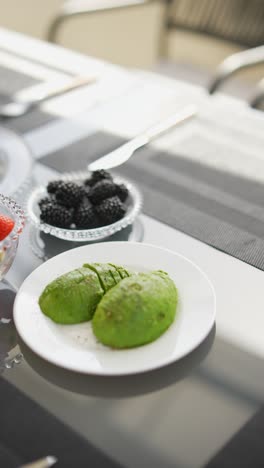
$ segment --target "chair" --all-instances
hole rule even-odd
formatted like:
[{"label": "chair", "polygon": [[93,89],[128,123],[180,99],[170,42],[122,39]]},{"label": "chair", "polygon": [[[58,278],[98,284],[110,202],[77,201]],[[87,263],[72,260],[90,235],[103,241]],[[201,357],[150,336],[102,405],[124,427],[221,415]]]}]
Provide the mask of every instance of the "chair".
[{"label": "chair", "polygon": [[[91,16],[99,13],[120,11],[126,9],[127,11],[148,5],[161,4],[163,11],[161,18],[163,25],[161,25],[162,37],[160,41],[159,53],[163,60],[155,67],[155,71],[162,72],[166,69],[166,74],[177,77],[189,80],[188,73],[192,76],[192,81],[199,82],[199,73],[207,60],[206,53],[201,52],[209,47],[210,57],[216,56],[216,71],[206,76],[203,83],[211,94],[215,92],[234,76],[243,71],[264,63],[264,2],[256,0],[205,0],[71,0],[64,2],[60,10],[51,23],[47,36],[48,40],[52,42],[58,42],[59,33],[63,25],[74,18],[82,16]],[[256,107],[260,106],[263,99],[264,87],[263,80],[254,92],[250,89],[249,105]],[[182,66],[180,58],[187,58],[189,53],[198,55],[197,63],[193,66]],[[178,49],[182,49],[178,54],[178,61],[174,60],[172,50]],[[184,48],[184,38],[189,35],[189,46]],[[235,91],[241,84],[236,82]],[[210,45],[213,41],[213,48],[210,52]],[[220,60],[231,52],[229,57]],[[193,45],[194,52],[190,51]],[[172,44],[177,44],[173,49]],[[201,51],[197,54],[197,48]]]}]

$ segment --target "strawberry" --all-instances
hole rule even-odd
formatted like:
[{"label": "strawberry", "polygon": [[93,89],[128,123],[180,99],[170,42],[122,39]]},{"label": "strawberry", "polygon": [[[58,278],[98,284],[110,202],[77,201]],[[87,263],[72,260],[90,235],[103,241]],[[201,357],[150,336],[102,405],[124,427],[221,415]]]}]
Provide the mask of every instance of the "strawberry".
[{"label": "strawberry", "polygon": [[4,240],[12,230],[14,226],[15,223],[14,222],[10,217],[3,215],[0,214],[0,241]]}]

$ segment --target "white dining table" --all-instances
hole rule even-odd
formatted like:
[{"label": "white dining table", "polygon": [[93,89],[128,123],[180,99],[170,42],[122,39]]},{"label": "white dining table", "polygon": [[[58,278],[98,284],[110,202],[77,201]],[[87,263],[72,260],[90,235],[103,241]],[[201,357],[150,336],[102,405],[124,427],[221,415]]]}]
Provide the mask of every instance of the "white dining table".
[{"label": "white dining table", "polygon": [[[49,372],[39,375],[26,359],[3,374],[6,379],[90,440],[103,451],[125,466],[165,466],[201,467],[247,422],[263,400],[263,384],[258,377],[264,358],[263,271],[145,214],[144,209],[138,220],[143,235],[143,242],[165,247],[186,257],[196,263],[210,279],[215,289],[217,305],[216,316],[216,340],[201,367],[201,375],[191,374],[190,378],[161,389],[118,399],[111,395],[91,396],[83,381],[78,383],[86,389],[79,392],[74,388],[60,386],[45,377]],[[164,135],[151,144],[154,149],[163,151],[179,149],[183,156],[230,173],[248,177],[259,183],[264,182],[264,114],[249,107],[246,102],[219,93],[210,97],[204,88],[156,74],[146,70],[127,69],[16,33],[0,28],[0,65],[28,75],[40,81],[19,91],[16,96],[26,100],[57,83],[65,82],[75,75],[91,75],[99,77],[95,84],[41,104],[41,109],[54,117],[50,122],[23,132],[23,139],[29,147],[34,159],[36,178],[43,179],[51,170],[38,162],[42,156],[59,150],[97,131],[103,131],[125,139],[135,136],[149,126],[164,119],[187,104],[195,104],[202,119],[209,122],[201,131],[207,142],[220,141],[233,149],[224,160],[208,150],[194,152],[191,135],[200,127],[196,118]],[[6,278],[16,290],[32,270],[43,262],[34,255],[28,264],[25,254],[28,250],[28,228],[22,236],[14,263]],[[174,421],[180,421],[176,431],[178,442],[171,435]],[[99,423],[91,428],[87,422],[87,414]],[[140,385],[139,376],[135,376],[135,385]],[[181,403],[173,407],[174,397]],[[234,389],[229,395],[225,385]],[[203,378],[210,374],[209,385]],[[243,374],[243,362],[249,363]],[[252,398],[242,398],[248,392]],[[212,121],[216,129],[211,133]],[[242,392],[238,397],[234,388]],[[236,376],[234,366],[240,369]],[[187,450],[190,443],[193,450]],[[31,358],[37,360],[32,353]]]}]

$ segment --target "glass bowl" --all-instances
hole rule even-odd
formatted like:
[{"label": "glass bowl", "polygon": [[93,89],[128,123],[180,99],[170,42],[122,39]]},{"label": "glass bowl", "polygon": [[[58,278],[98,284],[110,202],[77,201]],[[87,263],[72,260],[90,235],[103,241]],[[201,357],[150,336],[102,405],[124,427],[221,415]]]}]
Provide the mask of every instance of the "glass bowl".
[{"label": "glass bowl", "polygon": [[20,200],[25,194],[31,184],[32,174],[33,160],[31,152],[25,143],[21,136],[20,136],[13,131],[0,124],[0,192],[7,196],[11,196],[17,200]]},{"label": "glass bowl", "polygon": [[[129,195],[125,203],[126,209],[126,213],[124,217],[112,224],[92,229],[66,229],[50,225],[40,220],[40,210],[38,204],[39,200],[44,197],[47,196],[46,185],[35,188],[30,194],[26,203],[27,211],[30,220],[36,228],[43,232],[64,240],[76,242],[83,242],[100,240],[108,237],[132,224],[140,212],[143,204],[142,196],[136,186],[126,179],[119,177],[114,177],[114,182],[125,185],[129,191]],[[89,177],[89,172],[85,171],[70,173],[52,179],[55,180],[61,179],[60,180],[76,182],[81,182]]]},{"label": "glass bowl", "polygon": [[15,224],[12,230],[7,237],[0,242],[0,280],[2,280],[8,271],[12,264],[15,256],[18,244],[19,238],[24,226],[25,222],[25,217],[24,212],[18,204],[12,199],[4,195],[0,194],[0,213],[9,217],[12,218]]}]

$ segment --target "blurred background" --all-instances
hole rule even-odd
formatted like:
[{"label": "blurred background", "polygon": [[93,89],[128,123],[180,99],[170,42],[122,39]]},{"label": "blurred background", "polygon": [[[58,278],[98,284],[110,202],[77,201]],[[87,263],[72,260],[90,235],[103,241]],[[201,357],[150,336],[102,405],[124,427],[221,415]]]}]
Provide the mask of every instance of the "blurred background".
[{"label": "blurred background", "polygon": [[[122,65],[154,70],[167,75],[206,86],[220,63],[231,54],[251,48],[264,46],[264,0],[105,0],[75,0],[66,2],[62,0],[0,0],[1,13],[0,26],[15,30],[35,37],[52,41],[80,52]],[[252,92],[253,87],[264,75],[264,68],[263,64],[244,72],[225,86],[224,91],[240,97],[245,97]],[[262,54],[264,59],[264,49]]]}]

